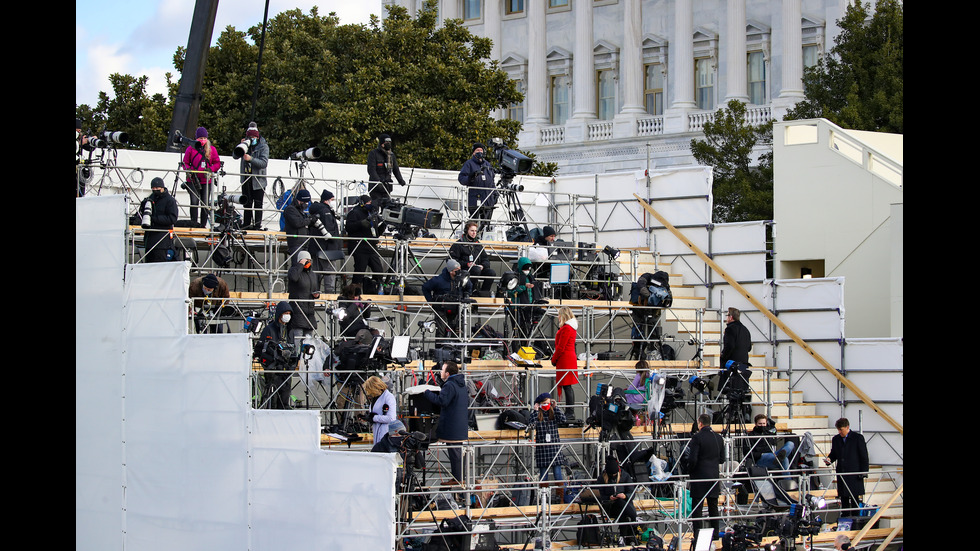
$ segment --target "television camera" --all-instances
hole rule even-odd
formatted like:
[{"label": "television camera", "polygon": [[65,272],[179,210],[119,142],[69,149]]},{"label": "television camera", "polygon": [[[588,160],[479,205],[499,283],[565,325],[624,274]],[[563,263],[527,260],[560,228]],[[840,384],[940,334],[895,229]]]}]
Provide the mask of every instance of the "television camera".
[{"label": "television camera", "polygon": [[601,382],[597,387],[596,394],[590,400],[590,414],[585,423],[591,428],[600,428],[600,441],[609,441],[613,435],[618,435],[617,439],[631,439],[628,435],[634,423],[634,419],[627,402],[625,393],[622,388],[612,386]]},{"label": "television camera", "polygon": [[532,169],[534,160],[513,149],[506,146],[501,138],[495,137],[490,140],[490,158],[501,176],[501,180],[497,183],[498,194],[503,196],[505,202],[511,228],[508,232],[507,239],[511,241],[527,241],[530,234],[525,215],[517,193],[524,191],[524,185],[512,182],[517,174],[526,174]]},{"label": "television camera", "polygon": [[[376,212],[377,218],[376,222],[382,221],[393,229],[396,238],[402,240],[414,237],[436,237],[426,230],[441,228],[442,213],[434,209],[425,209],[407,205],[390,198],[380,199]],[[377,222],[375,226],[381,226]]]},{"label": "television camera", "polygon": [[[813,507],[803,503],[793,503],[786,515],[778,519],[773,533],[779,537],[779,549],[784,550],[795,549],[797,537],[810,537],[812,542],[812,536],[819,533],[824,520],[817,516]],[[815,504],[819,501],[808,495],[804,501],[810,501]]]},{"label": "television camera", "polygon": [[757,524],[749,525],[735,524],[730,531],[726,531],[721,537],[723,551],[743,551],[760,548],[769,551],[775,548],[775,544],[761,546],[761,542],[764,534],[764,520],[756,523]]},{"label": "television camera", "polygon": [[315,346],[302,343],[302,337],[298,337],[294,342],[277,342],[267,339],[256,342],[256,355],[265,370],[288,370],[304,357],[308,359],[312,358],[315,352]]}]

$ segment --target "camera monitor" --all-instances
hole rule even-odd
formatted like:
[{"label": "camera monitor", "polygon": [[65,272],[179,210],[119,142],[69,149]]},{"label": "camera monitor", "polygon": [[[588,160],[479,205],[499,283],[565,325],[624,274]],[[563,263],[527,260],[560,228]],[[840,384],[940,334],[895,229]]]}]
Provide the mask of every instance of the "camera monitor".
[{"label": "camera monitor", "polygon": [[571,273],[571,265],[567,263],[555,263],[550,265],[550,284],[555,285],[570,283]]}]

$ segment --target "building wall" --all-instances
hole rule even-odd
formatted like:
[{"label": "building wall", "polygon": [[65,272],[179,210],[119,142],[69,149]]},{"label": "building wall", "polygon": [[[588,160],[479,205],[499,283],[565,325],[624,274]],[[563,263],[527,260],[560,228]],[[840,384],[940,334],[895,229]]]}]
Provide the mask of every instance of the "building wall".
[{"label": "building wall", "polygon": [[[774,235],[777,278],[800,278],[802,267],[811,268],[813,277],[846,277],[845,296],[847,337],[902,337],[902,322],[903,195],[901,164],[861,140],[862,133],[852,133],[822,119],[776,124],[774,128]],[[893,146],[901,139],[890,140]]]},{"label": "building wall", "polygon": [[[838,31],[836,24],[848,2],[840,0],[566,0],[553,7],[555,0],[524,0],[520,11],[509,13],[510,0],[440,0],[440,19],[459,18],[475,34],[494,39],[493,57],[527,93],[522,106],[524,129],[519,138],[519,147],[534,152],[541,161],[556,162],[564,175],[695,164],[689,148],[690,139],[699,137],[705,117],[734,98],[749,102],[751,115],[760,121],[779,118],[802,97],[803,47],[813,46],[811,60],[827,51]],[[644,66],[654,64],[663,69],[663,111],[654,115],[645,111]],[[750,103],[747,65],[751,52],[761,52],[765,71],[765,96]],[[713,85],[713,102],[698,107],[695,58],[708,58]],[[609,120],[600,120],[598,70],[611,71],[614,106]],[[554,124],[551,78],[563,75],[568,117],[564,124]],[[399,4],[416,14],[422,0],[386,0],[386,4]],[[502,111],[498,116],[514,116]]]}]

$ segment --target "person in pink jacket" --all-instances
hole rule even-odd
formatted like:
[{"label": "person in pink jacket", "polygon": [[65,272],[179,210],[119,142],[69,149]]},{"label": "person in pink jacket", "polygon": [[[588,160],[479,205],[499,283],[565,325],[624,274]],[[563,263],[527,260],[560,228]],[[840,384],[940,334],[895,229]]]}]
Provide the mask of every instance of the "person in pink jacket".
[{"label": "person in pink jacket", "polygon": [[[206,128],[200,127],[196,130],[195,138],[200,145],[188,146],[183,157],[183,165],[186,170],[196,172],[187,172],[186,187],[190,195],[190,220],[200,227],[206,227],[209,218],[207,208],[210,198],[210,189],[213,182],[211,173],[216,172],[222,167],[217,151],[208,138],[208,132]],[[198,204],[203,205],[198,221]]]},{"label": "person in pink jacket", "polygon": [[573,388],[578,382],[576,346],[577,330],[577,320],[569,307],[560,307],[558,316],[559,326],[555,339],[555,349],[551,361],[556,370],[557,395],[559,399],[564,391],[566,397],[565,402],[569,417],[574,417],[572,407],[575,401]]}]

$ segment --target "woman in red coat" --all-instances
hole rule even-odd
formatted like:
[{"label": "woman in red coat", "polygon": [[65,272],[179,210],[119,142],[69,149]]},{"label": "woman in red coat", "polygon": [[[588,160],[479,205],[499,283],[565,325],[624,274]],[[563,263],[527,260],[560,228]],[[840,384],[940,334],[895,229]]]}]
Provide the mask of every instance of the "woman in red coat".
[{"label": "woman in red coat", "polygon": [[555,350],[551,360],[552,365],[556,367],[557,396],[560,400],[563,390],[566,394],[565,402],[569,417],[575,417],[571,408],[575,401],[573,388],[578,382],[576,346],[577,328],[577,320],[569,307],[560,307],[558,316],[559,326],[555,339]]}]

